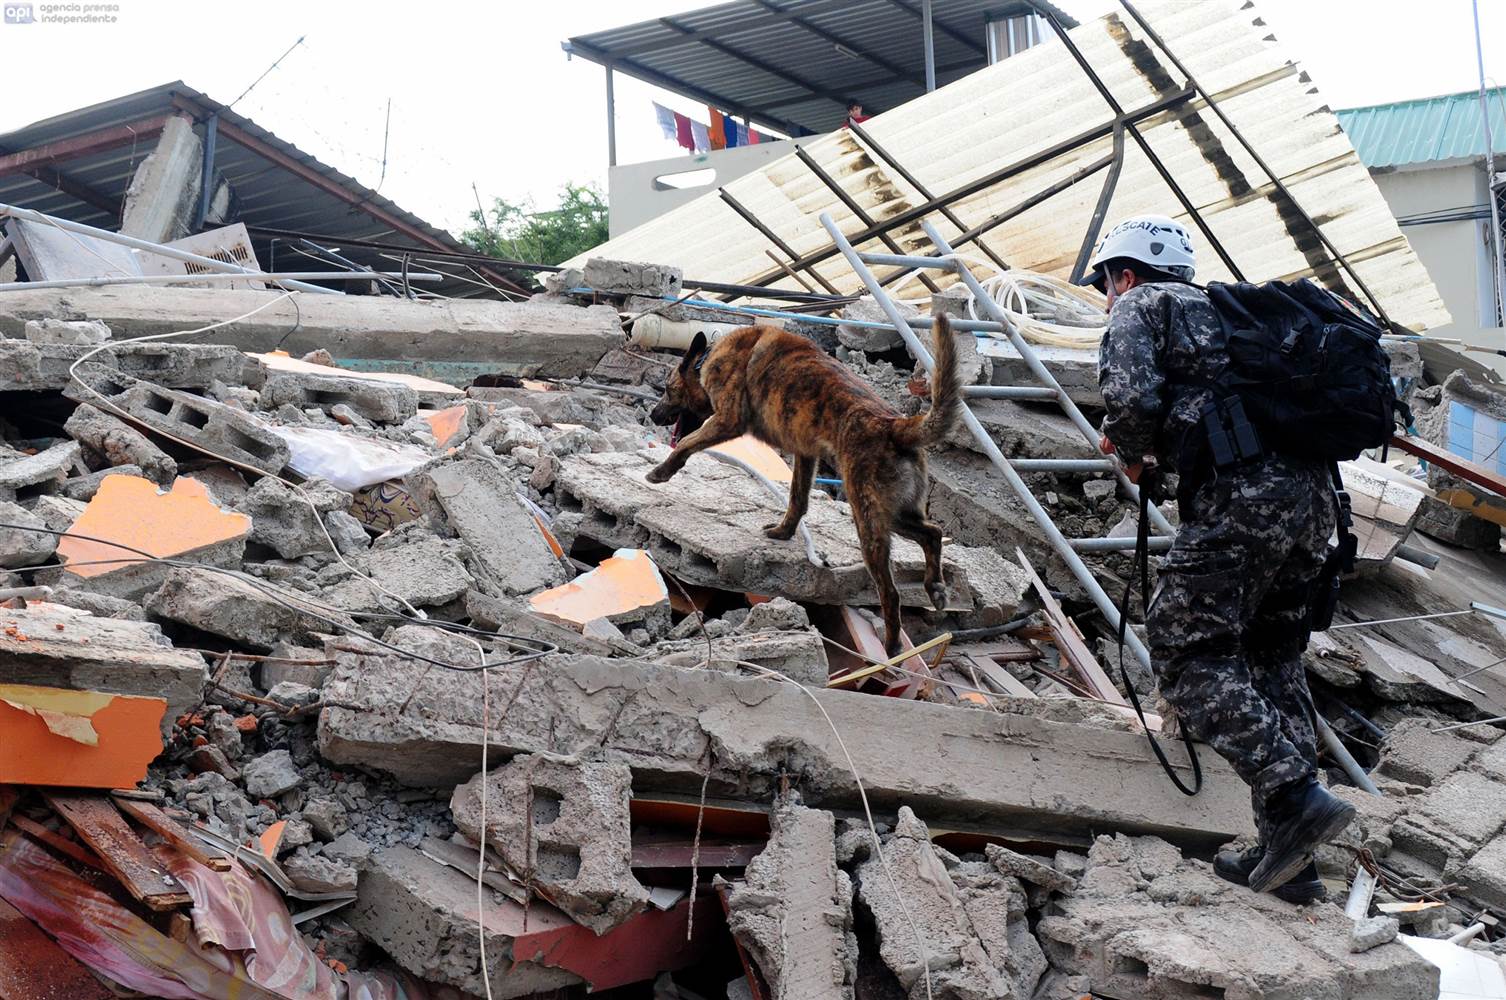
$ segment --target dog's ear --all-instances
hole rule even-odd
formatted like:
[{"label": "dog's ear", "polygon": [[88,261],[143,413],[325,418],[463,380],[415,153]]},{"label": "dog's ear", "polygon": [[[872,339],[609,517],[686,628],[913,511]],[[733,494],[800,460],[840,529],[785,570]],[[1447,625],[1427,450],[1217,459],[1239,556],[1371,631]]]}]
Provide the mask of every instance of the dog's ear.
[{"label": "dog's ear", "polygon": [[681,372],[687,372],[699,366],[700,361],[707,351],[707,339],[704,331],[698,331],[692,341],[680,365]]}]

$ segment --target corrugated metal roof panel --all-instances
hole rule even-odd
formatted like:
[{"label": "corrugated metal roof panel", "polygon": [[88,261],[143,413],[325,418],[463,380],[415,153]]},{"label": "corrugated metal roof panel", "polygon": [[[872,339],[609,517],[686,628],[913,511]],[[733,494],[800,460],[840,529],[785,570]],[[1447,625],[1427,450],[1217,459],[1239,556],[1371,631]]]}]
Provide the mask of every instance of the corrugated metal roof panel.
[{"label": "corrugated metal roof panel", "polygon": [[[1401,166],[1414,163],[1482,157],[1485,151],[1485,134],[1479,91],[1469,91],[1445,96],[1340,110],[1336,114],[1363,163],[1372,168]],[[1495,154],[1506,154],[1506,86],[1486,90]]]},{"label": "corrugated metal roof panel", "polygon": [[[1155,0],[1142,4],[1142,12],[1380,298],[1393,320],[1419,331],[1448,322],[1447,310],[1343,131],[1314,88],[1282,52],[1253,8],[1240,0]],[[1111,119],[1111,110],[1061,45],[1038,46],[878,116],[864,127],[933,193],[944,194]],[[1278,196],[1267,176],[1202,103],[1192,102],[1141,125],[1147,141],[1251,281],[1312,274],[1334,287],[1343,285],[1311,232]],[[712,192],[595,249],[589,254],[675,264],[702,280],[747,283],[769,272],[765,239]],[[829,211],[849,234],[864,228],[799,160],[790,155],[725,185],[729,192],[800,254],[821,250],[830,243],[817,217]],[[1181,88],[1180,75],[1134,23],[1116,13],[1074,29],[1071,36],[1119,102],[1128,110],[1145,106]],[[1100,190],[1101,178],[1095,176],[992,231],[985,240],[1014,266],[1065,275],[1073,263]],[[806,143],[804,149],[876,218],[891,217],[922,202],[920,196],[858,143],[850,132],[841,130]],[[968,226],[988,220],[1111,151],[1107,137],[951,205]],[[1109,220],[1146,211],[1178,215],[1175,198],[1133,143],[1128,143],[1124,168],[1109,209]],[[856,291],[861,285],[839,257],[817,266],[840,290]],[[1200,280],[1227,280],[1230,276],[1204,239],[1199,244]],[[891,231],[904,248],[925,251],[929,243],[916,224]],[[934,214],[929,220],[951,237],[959,230]]]}]

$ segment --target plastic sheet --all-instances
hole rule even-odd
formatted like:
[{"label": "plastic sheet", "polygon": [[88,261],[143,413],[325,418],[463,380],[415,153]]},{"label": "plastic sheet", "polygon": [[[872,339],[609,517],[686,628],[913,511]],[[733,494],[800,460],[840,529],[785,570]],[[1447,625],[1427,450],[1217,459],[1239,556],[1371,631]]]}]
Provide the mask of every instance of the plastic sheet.
[{"label": "plastic sheet", "polygon": [[269,428],[287,443],[291,451],[290,467],[301,476],[323,478],[337,488],[349,492],[391,479],[399,479],[434,456],[423,449],[354,435],[324,428],[294,427]]}]

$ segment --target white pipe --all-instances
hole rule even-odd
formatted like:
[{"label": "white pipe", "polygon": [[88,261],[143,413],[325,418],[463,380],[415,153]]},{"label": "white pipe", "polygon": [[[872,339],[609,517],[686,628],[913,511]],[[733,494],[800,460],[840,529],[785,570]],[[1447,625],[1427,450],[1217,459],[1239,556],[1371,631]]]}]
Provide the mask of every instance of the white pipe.
[{"label": "white pipe", "polygon": [[[747,324],[715,323],[670,320],[659,314],[641,315],[632,325],[631,344],[648,349],[687,350],[697,333],[705,333],[709,341],[714,342],[731,331],[738,329]],[[776,321],[769,325],[779,325]]]},{"label": "white pipe", "polygon": [[[237,265],[133,237],[47,215],[31,210],[0,203],[0,216],[19,219],[53,227],[185,262],[197,264],[214,272],[256,275],[260,273]],[[337,290],[299,282],[288,286],[320,294],[344,294]]]},{"label": "white pipe", "polygon": [[[110,285],[170,284],[204,281],[257,280],[288,284],[301,280],[355,281],[380,277],[402,279],[401,272],[334,272],[301,271],[287,272],[216,273],[191,275],[162,274],[158,275],[84,277],[36,281],[0,283],[0,292],[15,290],[105,286]],[[444,275],[430,272],[417,272],[406,275],[410,282],[437,282],[444,280]]]},{"label": "white pipe", "polygon": [[1462,946],[1485,930],[1487,926],[1482,922],[1478,922],[1471,925],[1460,932],[1452,936],[1447,939],[1450,943]]},{"label": "white pipe", "polygon": [[1342,743],[1322,715],[1314,711],[1313,718],[1320,737],[1329,751],[1352,781],[1363,790],[1374,795],[1382,795],[1378,788],[1348,750]]}]

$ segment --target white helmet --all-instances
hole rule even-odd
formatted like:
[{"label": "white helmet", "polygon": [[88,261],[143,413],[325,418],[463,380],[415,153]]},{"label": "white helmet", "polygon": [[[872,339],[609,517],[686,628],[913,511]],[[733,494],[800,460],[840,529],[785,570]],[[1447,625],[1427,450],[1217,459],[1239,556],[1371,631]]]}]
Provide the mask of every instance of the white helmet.
[{"label": "white helmet", "polygon": [[1189,233],[1180,223],[1161,215],[1140,215],[1122,221],[1107,233],[1100,242],[1087,271],[1078,283],[1104,289],[1103,263],[1118,258],[1129,258],[1176,279],[1190,282],[1195,272],[1195,256]]}]

